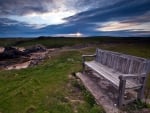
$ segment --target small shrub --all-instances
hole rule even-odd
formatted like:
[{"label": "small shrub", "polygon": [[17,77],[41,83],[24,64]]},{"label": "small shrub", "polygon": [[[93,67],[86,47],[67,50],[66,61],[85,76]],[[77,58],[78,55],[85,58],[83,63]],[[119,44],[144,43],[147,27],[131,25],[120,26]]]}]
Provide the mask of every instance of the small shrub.
[{"label": "small shrub", "polygon": [[80,83],[76,80],[73,80],[72,83],[72,85],[80,90],[85,90],[83,85],[79,84]]}]

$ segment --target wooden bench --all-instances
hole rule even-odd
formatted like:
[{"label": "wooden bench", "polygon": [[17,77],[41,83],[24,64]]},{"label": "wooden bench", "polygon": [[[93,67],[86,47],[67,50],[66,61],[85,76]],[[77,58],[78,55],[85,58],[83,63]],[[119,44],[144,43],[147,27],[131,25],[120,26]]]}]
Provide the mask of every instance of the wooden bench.
[{"label": "wooden bench", "polygon": [[[82,56],[83,64],[83,73],[87,72],[85,71],[86,67],[87,67],[101,76],[109,81],[114,87],[118,89],[118,107],[120,107],[125,104],[130,103],[128,102],[133,101],[133,99],[126,101],[125,102],[124,96],[125,90],[129,89],[133,89],[137,91],[137,98],[135,99],[143,99],[144,97],[144,90],[147,76],[150,70],[150,60],[143,58],[138,57],[124,54],[116,52],[109,51],[107,50],[97,49],[95,54],[93,55],[84,55]],[[91,61],[86,61],[86,57],[92,57],[95,59]]]}]

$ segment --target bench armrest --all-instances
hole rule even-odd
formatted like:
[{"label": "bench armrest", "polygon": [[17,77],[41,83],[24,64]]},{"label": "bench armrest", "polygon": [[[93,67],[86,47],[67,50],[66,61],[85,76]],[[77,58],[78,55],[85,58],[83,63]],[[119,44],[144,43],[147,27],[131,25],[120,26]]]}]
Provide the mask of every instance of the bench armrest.
[{"label": "bench armrest", "polygon": [[95,57],[96,55],[97,54],[94,54],[90,55],[82,55],[82,57]]},{"label": "bench armrest", "polygon": [[146,73],[143,73],[139,75],[137,74],[123,74],[119,76],[119,79],[125,80],[128,79],[132,79],[137,78],[146,77]]},{"label": "bench armrest", "polygon": [[82,63],[84,63],[87,56],[88,57],[95,57],[96,55],[97,54],[93,54],[91,55],[82,55]]}]

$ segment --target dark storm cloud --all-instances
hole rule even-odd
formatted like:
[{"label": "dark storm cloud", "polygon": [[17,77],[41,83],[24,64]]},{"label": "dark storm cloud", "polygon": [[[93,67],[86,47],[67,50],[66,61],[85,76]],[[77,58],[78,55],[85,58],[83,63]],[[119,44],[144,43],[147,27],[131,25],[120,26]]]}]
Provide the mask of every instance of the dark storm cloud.
[{"label": "dark storm cloud", "polygon": [[[145,17],[140,17],[143,18],[143,21],[149,21],[150,11],[150,2],[149,0],[145,0],[139,1],[135,0],[129,1],[131,0],[120,0],[120,2],[118,2],[109,6],[100,8],[96,8],[96,9],[80,13],[72,17],[68,18],[70,22],[101,22],[117,20],[119,21],[120,20],[132,18],[137,18],[139,16],[143,16]],[[137,21],[140,20],[139,18]],[[136,20],[137,19],[133,20],[136,21]],[[146,14],[144,13],[148,13]],[[143,15],[145,14],[145,16]]]},{"label": "dark storm cloud", "polygon": [[[121,29],[117,31],[98,31],[95,29],[99,28],[104,27],[104,23],[116,21],[124,25],[128,24],[129,25],[138,25],[143,24],[150,23],[150,0],[94,0],[40,0],[0,0],[0,32],[1,30],[0,36],[3,36],[9,34],[11,37],[11,33],[13,35],[21,35],[21,34],[25,36],[27,35],[31,36],[48,35],[67,34],[71,33],[80,32],[86,35],[93,35],[126,36],[150,36],[150,31],[145,31],[141,28],[137,28],[136,31],[124,29],[124,30]],[[38,29],[31,28],[29,23],[22,23],[18,21],[11,20],[11,19],[6,17],[8,17],[8,15],[18,15],[20,16],[32,13],[37,13],[41,14],[44,13],[49,12],[54,9],[59,9],[60,7],[63,9],[76,11],[75,15],[66,18],[64,19],[68,22],[62,24],[56,25],[48,25],[45,27]]]},{"label": "dark storm cloud", "polygon": [[44,4],[47,4],[45,3],[52,0],[42,0],[45,2],[43,2],[40,0],[1,0],[0,3],[0,15],[20,15],[33,12],[41,13],[47,11],[47,9],[45,9]]},{"label": "dark storm cloud", "polygon": [[[150,25],[150,5],[150,1],[148,0],[144,0],[140,1],[134,0],[131,1],[127,0],[123,0],[119,2],[118,2],[115,4],[109,5],[111,6],[96,8],[96,9],[80,13],[74,16],[67,18],[69,20],[70,24],[73,24],[74,22],[75,27],[78,23],[80,26],[81,22],[82,24],[90,23],[94,25],[90,26],[87,27],[89,29],[90,27],[90,32],[92,29],[92,33],[100,35],[109,35],[109,34],[113,35],[118,34],[116,35],[127,36],[132,36],[136,35],[143,36],[150,36],[150,31],[148,27],[146,26]],[[121,24],[120,30],[117,29],[117,31],[95,31],[98,28],[102,28],[104,23],[108,23],[106,22],[117,22]],[[140,27],[135,29],[136,31],[132,31],[133,29],[130,28],[136,28],[133,26],[140,26]],[[124,28],[128,26],[129,30],[123,30],[128,28]],[[81,29],[85,29],[86,27],[81,28],[82,27],[78,27]],[[81,25],[83,26],[85,25]],[[115,26],[117,26],[116,24]]]},{"label": "dark storm cloud", "polygon": [[115,3],[120,0],[113,0],[113,2],[110,2],[110,0],[95,0],[97,1],[89,0],[0,0],[0,15],[22,15],[34,12],[36,13],[40,13],[47,12],[55,8],[59,8],[65,2],[68,8],[68,10],[71,9],[77,9],[79,10],[88,9],[86,10],[98,7],[103,7],[108,6]]}]

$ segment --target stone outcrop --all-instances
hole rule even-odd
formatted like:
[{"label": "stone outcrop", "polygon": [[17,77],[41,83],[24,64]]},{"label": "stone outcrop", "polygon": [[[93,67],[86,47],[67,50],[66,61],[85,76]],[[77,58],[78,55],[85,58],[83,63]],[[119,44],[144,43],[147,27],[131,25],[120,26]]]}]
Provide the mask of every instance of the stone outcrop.
[{"label": "stone outcrop", "polygon": [[18,58],[22,56],[27,56],[32,53],[37,52],[45,52],[47,49],[42,45],[37,45],[29,47],[23,51],[21,51],[18,49],[14,47],[5,47],[3,52],[1,53],[0,54],[0,58],[1,60],[5,59],[9,59]]},{"label": "stone outcrop", "polygon": [[48,52],[48,48],[47,50],[44,46],[40,45],[34,45],[36,46],[32,46],[25,49],[24,48],[22,49],[15,47],[5,47],[3,51],[0,54],[0,69],[4,69],[8,70],[15,69],[27,68],[27,67],[36,65],[43,61],[47,56]]},{"label": "stone outcrop", "polygon": [[5,47],[3,52],[1,54],[0,52],[0,57],[1,61],[3,59],[8,59],[17,58],[23,55],[25,55],[24,52],[20,51],[17,49],[13,47]]},{"label": "stone outcrop", "polygon": [[42,45],[37,45],[29,47],[28,48],[24,50],[24,53],[29,54],[35,52],[45,52],[47,49]]}]

